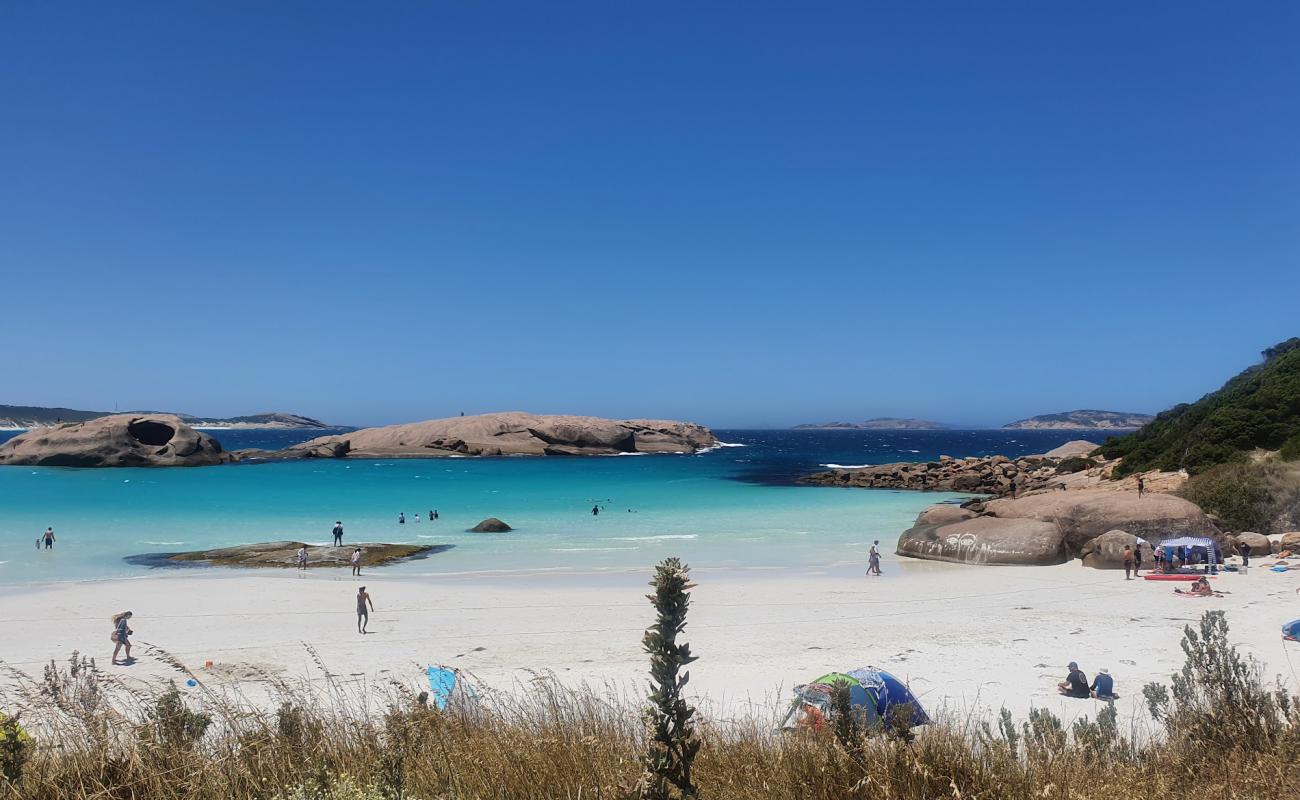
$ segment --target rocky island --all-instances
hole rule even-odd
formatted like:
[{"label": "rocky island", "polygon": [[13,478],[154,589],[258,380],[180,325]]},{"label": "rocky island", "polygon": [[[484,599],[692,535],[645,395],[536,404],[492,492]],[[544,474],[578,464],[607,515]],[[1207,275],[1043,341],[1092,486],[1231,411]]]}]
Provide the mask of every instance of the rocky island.
[{"label": "rocky island", "polygon": [[859,422],[833,422],[818,424],[802,424],[795,426],[794,430],[949,430],[949,426],[941,423],[915,418],[878,417]]},{"label": "rocky island", "polygon": [[[177,417],[192,427],[201,428],[258,429],[329,429],[337,427],[303,415],[280,412],[271,412],[231,417],[202,417],[179,413],[143,411],[122,412],[141,416],[163,414]],[[60,425],[72,422],[82,422],[116,415],[120,412],[92,411],[55,407],[0,405],[0,430],[26,430]]]},{"label": "rocky island", "polygon": [[1003,429],[1046,429],[1124,431],[1135,430],[1149,423],[1155,418],[1151,415],[1136,413],[1082,409],[1073,411],[1041,415],[1020,420],[1004,425]]},{"label": "rocky island", "polygon": [[195,466],[218,464],[228,459],[219,442],[207,434],[197,431],[175,415],[155,414],[118,414],[88,420],[32,429],[0,445],[0,465],[84,467]]},{"label": "rocky island", "polygon": [[695,453],[719,444],[711,430],[693,423],[659,420],[615,420],[593,417],[506,412],[456,417],[366,429],[322,437],[278,451],[237,451],[239,459],[259,458],[424,457],[526,455],[608,455],[638,453]]}]

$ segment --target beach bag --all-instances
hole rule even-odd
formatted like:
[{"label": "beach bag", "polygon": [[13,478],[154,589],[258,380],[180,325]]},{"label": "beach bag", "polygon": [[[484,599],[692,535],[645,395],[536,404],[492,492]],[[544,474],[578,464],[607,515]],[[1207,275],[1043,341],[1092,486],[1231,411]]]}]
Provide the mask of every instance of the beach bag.
[{"label": "beach bag", "polygon": [[110,641],[114,643],[119,642],[119,638],[118,631],[114,630],[110,635]]}]

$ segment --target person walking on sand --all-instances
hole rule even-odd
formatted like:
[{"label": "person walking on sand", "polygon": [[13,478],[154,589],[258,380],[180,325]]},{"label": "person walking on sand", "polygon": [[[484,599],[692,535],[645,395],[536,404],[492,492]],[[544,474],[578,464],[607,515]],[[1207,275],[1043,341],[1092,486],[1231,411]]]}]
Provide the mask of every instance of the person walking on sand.
[{"label": "person walking on sand", "polygon": [[1238,550],[1242,560],[1242,567],[1249,567],[1249,560],[1252,553],[1252,549],[1250,545],[1244,541],[1238,543]]},{"label": "person walking on sand", "polygon": [[307,545],[303,544],[297,552],[297,561],[298,569],[303,570],[307,569]]},{"label": "person walking on sand", "polygon": [[110,636],[111,641],[116,644],[110,662],[115,665],[119,664],[118,653],[125,647],[125,659],[119,663],[126,664],[133,660],[131,654],[131,646],[129,638],[133,634],[133,630],[129,627],[128,622],[133,615],[131,610],[112,615],[111,619],[114,629]]},{"label": "person walking on sand", "polygon": [[55,535],[51,526],[47,528],[42,537],[45,549],[52,549],[55,539]]},{"label": "person walking on sand", "polygon": [[344,530],[343,525],[341,521],[336,521],[336,522],[332,530],[333,540],[333,544],[337,547],[342,546],[342,542]]},{"label": "person walking on sand", "polygon": [[369,612],[374,610],[373,603],[365,587],[361,586],[358,590],[356,598],[357,604],[358,632],[361,634],[367,634],[366,627],[368,624],[368,616]]},{"label": "person walking on sand", "polygon": [[1139,498],[1142,498],[1145,492],[1145,483],[1143,475],[1138,475],[1136,480],[1138,495]]},{"label": "person walking on sand", "polygon": [[353,576],[361,576],[361,561],[362,551],[359,547],[355,548],[350,558],[351,567]]},{"label": "person walking on sand", "polygon": [[1140,571],[1143,561],[1142,550],[1142,546],[1148,543],[1143,539],[1138,537],[1133,547],[1134,553],[1134,577],[1140,577]]},{"label": "person walking on sand", "polygon": [[869,567],[866,575],[882,575],[880,567],[880,562],[879,541],[875,540],[871,546],[869,552]]},{"label": "person walking on sand", "polygon": [[1123,566],[1125,573],[1126,580],[1132,580],[1135,569],[1135,557],[1133,547],[1129,546],[1125,546],[1123,553]]}]

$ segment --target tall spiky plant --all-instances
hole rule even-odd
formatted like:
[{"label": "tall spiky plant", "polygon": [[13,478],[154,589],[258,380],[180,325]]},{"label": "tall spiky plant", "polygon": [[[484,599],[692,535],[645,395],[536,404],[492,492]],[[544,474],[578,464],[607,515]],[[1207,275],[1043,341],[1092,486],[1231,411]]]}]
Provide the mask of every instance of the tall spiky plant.
[{"label": "tall spiky plant", "polygon": [[656,623],[643,635],[643,648],[650,656],[651,691],[649,695],[650,706],[645,710],[648,738],[645,756],[645,771],[635,790],[635,796],[644,800],[682,800],[699,796],[691,778],[692,763],[701,745],[694,729],[693,717],[696,711],[682,697],[682,690],[689,680],[689,672],[681,669],[695,660],[687,644],[678,644],[677,639],[685,627],[690,598],[689,568],[676,557],[671,557],[658,564],[651,585],[656,591],[648,596],[657,611]]}]

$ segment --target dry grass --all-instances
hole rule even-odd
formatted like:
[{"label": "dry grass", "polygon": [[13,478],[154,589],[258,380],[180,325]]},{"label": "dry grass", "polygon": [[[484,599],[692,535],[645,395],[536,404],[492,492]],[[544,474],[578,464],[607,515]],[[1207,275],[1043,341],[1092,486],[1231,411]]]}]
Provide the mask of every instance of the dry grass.
[{"label": "dry grass", "polygon": [[[401,687],[359,694],[328,680],[311,688],[276,683],[270,704],[216,693],[201,685],[180,695],[165,687],[145,695],[76,655],[66,664],[51,664],[40,678],[13,674],[16,687],[2,705],[32,734],[17,783],[0,778],[0,796],[48,800],[76,798],[358,800],[376,798],[615,798],[625,796],[642,771],[646,729],[636,704],[606,700],[598,691],[565,689],[547,676],[535,676],[528,693],[483,697],[478,705],[448,713],[434,711]],[[1206,655],[1205,642],[1227,636],[1219,618],[1188,634],[1202,644],[1187,653],[1196,660],[1179,690],[1196,696],[1186,708],[1164,706],[1155,738],[1140,744],[1107,716],[1066,730],[1051,714],[1035,713],[1028,722],[927,726],[912,742],[881,735],[843,744],[831,733],[774,734],[764,723],[702,724],[693,777],[703,798],[823,800],[846,798],[1069,798],[1073,800],[1136,798],[1299,798],[1300,716],[1291,699],[1261,691],[1257,674],[1229,648]],[[18,750],[0,731],[0,762]],[[184,665],[173,661],[181,681],[189,675]]]}]

